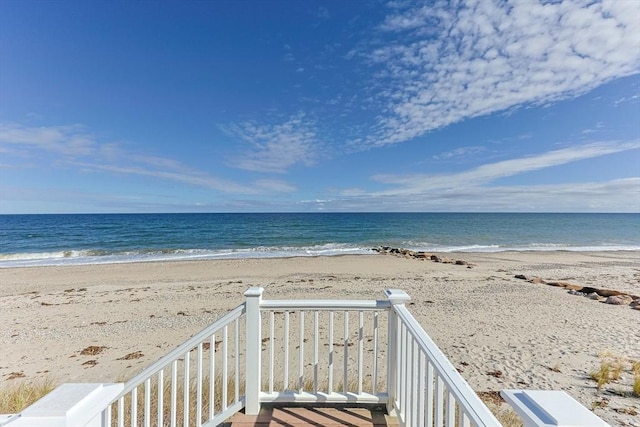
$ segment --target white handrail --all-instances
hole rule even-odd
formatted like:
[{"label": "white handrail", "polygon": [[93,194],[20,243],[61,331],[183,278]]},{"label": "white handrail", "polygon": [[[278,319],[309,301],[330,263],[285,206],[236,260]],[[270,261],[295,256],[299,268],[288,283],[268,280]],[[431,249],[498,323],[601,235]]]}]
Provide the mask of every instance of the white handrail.
[{"label": "white handrail", "polygon": [[[227,332],[230,325],[235,325],[235,375],[236,391],[233,402],[228,406],[225,391],[220,412],[214,413],[214,370],[209,371],[210,381],[207,419],[225,420],[221,415],[229,416],[230,411],[238,411],[244,407],[244,398],[240,399],[237,386],[240,374],[238,362],[239,348],[239,320],[245,313],[247,303],[243,303],[205,328],[131,379],[125,384],[122,392],[107,405],[102,412],[102,427],[112,427],[112,406],[117,404],[117,426],[124,427],[125,411],[129,412],[132,426],[137,426],[138,408],[138,391],[143,385],[144,400],[140,415],[143,416],[144,426],[149,426],[153,417],[150,397],[152,380],[156,381],[157,397],[153,399],[157,409],[156,414],[158,425],[162,425],[162,420],[165,415],[163,401],[164,371],[169,368],[172,374],[168,379],[170,387],[169,415],[171,426],[176,425],[177,405],[182,403],[183,413],[183,425],[189,425],[192,418],[196,421],[196,426],[202,426],[203,390],[203,345],[209,345],[209,367],[213,368],[215,353],[215,334],[222,330],[223,336],[223,389],[226,389],[227,375],[226,369],[228,356],[226,352],[228,343]],[[194,399],[191,395],[190,381],[192,376],[190,359],[195,348],[196,352],[195,374],[194,379],[197,394]],[[179,378],[182,383],[182,399],[177,399],[178,363],[181,359],[183,363],[183,376]],[[196,403],[195,413],[191,413],[189,408],[192,401]],[[125,399],[129,401],[125,406]]]},{"label": "white handrail", "polygon": [[273,310],[306,310],[304,311],[315,310],[325,311],[332,310],[338,311],[379,310],[384,310],[390,308],[390,302],[386,300],[297,300],[263,300],[260,305],[262,311]]},{"label": "white handrail", "polygon": [[[460,409],[470,420],[475,426],[492,427],[502,426],[499,422],[470,386],[462,377],[444,354],[427,334],[417,321],[404,305],[397,305],[392,308],[417,344],[420,351],[426,355],[428,361],[435,369],[437,377],[442,380],[446,389],[455,399]],[[402,397],[416,399],[414,394],[406,394]],[[415,403],[411,403],[410,407],[415,408]]]},{"label": "white handrail", "polygon": [[216,332],[233,321],[241,317],[245,312],[245,304],[243,303],[210,325],[193,336],[188,340],[157,361],[134,377],[127,381],[123,390],[114,402],[141,384],[146,380],[165,368],[175,360],[180,359],[184,354],[192,349]]}]

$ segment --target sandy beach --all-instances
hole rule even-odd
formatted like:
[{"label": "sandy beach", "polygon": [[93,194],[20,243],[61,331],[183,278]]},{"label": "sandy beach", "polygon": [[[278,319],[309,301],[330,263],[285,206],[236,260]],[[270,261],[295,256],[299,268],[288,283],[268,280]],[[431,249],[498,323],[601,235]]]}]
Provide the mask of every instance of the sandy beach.
[{"label": "sandy beach", "polygon": [[[0,269],[0,388],[15,381],[49,378],[56,383],[71,382],[124,381],[244,300],[242,293],[251,286],[265,287],[264,299],[383,299],[383,289],[403,288],[412,298],[408,308],[476,391],[497,391],[508,388],[563,389],[597,414],[613,425],[640,426],[640,399],[630,396],[632,376],[624,371],[620,380],[598,391],[588,374],[599,367],[603,353],[640,361],[640,312],[627,305],[613,305],[568,293],[567,289],[528,282],[514,276],[521,275],[640,295],[640,252],[504,252],[445,254],[452,259],[464,260],[473,266],[458,265],[386,255],[372,255],[143,263],[81,266],[17,268]],[[90,346],[105,346],[103,353],[82,356],[81,351]],[[123,357],[136,352],[138,358]]]}]

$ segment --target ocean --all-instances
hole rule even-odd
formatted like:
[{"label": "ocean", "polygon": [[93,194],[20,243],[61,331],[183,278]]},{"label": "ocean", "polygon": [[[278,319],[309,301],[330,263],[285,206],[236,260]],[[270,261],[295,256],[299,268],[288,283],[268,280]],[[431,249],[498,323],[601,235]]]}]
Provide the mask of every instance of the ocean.
[{"label": "ocean", "polygon": [[387,246],[441,253],[457,251],[466,252],[530,251],[590,251],[640,250],[640,214],[468,213],[254,213],[240,214],[195,213],[191,214],[76,214],[54,215],[0,215],[0,268],[57,265],[93,264],[180,260],[314,256],[329,256],[345,254],[371,254],[374,247]]}]

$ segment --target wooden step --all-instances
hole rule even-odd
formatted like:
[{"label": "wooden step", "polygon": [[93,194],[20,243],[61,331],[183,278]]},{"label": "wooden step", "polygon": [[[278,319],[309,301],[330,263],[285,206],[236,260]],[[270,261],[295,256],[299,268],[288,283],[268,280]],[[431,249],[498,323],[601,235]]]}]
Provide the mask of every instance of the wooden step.
[{"label": "wooden step", "polygon": [[336,427],[340,426],[361,427],[371,427],[398,426],[397,418],[388,416],[384,411],[359,408],[332,408],[310,407],[263,407],[258,415],[251,416],[240,413],[233,415],[231,427],[258,427],[277,426],[286,427],[317,426]]}]

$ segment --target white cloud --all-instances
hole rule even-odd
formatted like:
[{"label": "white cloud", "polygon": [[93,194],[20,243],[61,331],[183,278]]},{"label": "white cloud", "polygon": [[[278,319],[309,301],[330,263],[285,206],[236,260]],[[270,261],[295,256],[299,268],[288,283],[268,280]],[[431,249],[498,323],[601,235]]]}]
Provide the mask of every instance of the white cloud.
[{"label": "white cloud", "polygon": [[616,0],[588,3],[577,0],[555,2],[470,0],[465,2],[438,1],[432,4],[399,9],[397,2],[380,28],[392,41],[374,50],[369,56],[370,61],[384,66],[378,77],[379,92],[388,112],[379,119],[377,131],[366,140],[367,145],[381,145],[406,141],[438,128],[466,119],[532,103],[547,103],[580,95],[612,79],[637,73],[640,69],[640,27],[637,20],[640,15],[640,2]]},{"label": "white cloud", "polygon": [[5,147],[12,146],[18,149],[23,148],[29,150],[36,149],[59,154],[70,157],[75,157],[91,155],[95,153],[98,149],[99,144],[96,142],[95,137],[87,133],[81,125],[38,127],[28,127],[13,123],[2,123],[0,126],[0,147]]},{"label": "white cloud", "polygon": [[466,147],[462,147],[442,153],[432,156],[436,160],[448,160],[456,158],[463,158],[480,153],[487,150],[482,146],[468,146]]},{"label": "white cloud", "polygon": [[290,193],[295,192],[297,188],[286,182],[281,180],[267,179],[264,179],[255,181],[254,185],[256,189],[262,192],[266,191],[270,193]]},{"label": "white cloud", "polygon": [[79,167],[88,172],[107,172],[116,174],[133,175],[152,177],[210,189],[228,193],[252,194],[256,193],[254,188],[237,184],[232,182],[213,177],[203,172],[192,170],[184,170],[187,168],[182,167],[183,170],[176,170],[164,168],[148,168],[137,165],[100,164],[81,162],[73,162],[72,164]]},{"label": "white cloud", "polygon": [[501,186],[472,186],[425,191],[420,194],[381,194],[377,193],[361,194],[341,194],[337,199],[326,199],[317,207],[313,200],[304,202],[305,208],[311,210],[383,212],[406,212],[410,211],[445,212],[634,212],[640,212],[640,178],[636,177],[603,182],[590,182],[575,184],[527,185]]},{"label": "white cloud", "polygon": [[571,147],[552,151],[535,156],[507,160],[484,165],[468,171],[453,174],[433,175],[411,175],[407,176],[395,175],[377,175],[372,178],[381,183],[396,185],[396,188],[377,193],[375,195],[403,195],[431,193],[435,190],[439,191],[466,188],[474,188],[501,178],[561,165],[576,161],[640,148],[640,141],[633,141],[629,142],[601,142]]},{"label": "white cloud", "polygon": [[[242,184],[213,176],[205,171],[194,169],[175,159],[141,153],[132,152],[115,143],[101,141],[87,132],[82,125],[67,126],[31,127],[13,123],[11,124],[0,124],[0,151],[9,156],[18,156],[29,159],[28,167],[35,167],[34,160],[43,152],[49,168],[59,165],[75,167],[84,172],[93,173],[108,173],[122,175],[133,175],[151,177],[214,190],[226,193],[244,194],[289,193],[296,189],[283,181],[265,180],[247,184]],[[11,168],[18,168],[14,163]]]},{"label": "white cloud", "polygon": [[251,171],[261,172],[284,173],[289,168],[297,164],[312,165],[318,157],[318,147],[319,143],[314,124],[306,120],[304,114],[299,114],[280,124],[262,124],[247,122],[224,128],[228,133],[245,141],[251,145],[251,150],[242,156],[232,159],[230,163],[233,167]]}]

